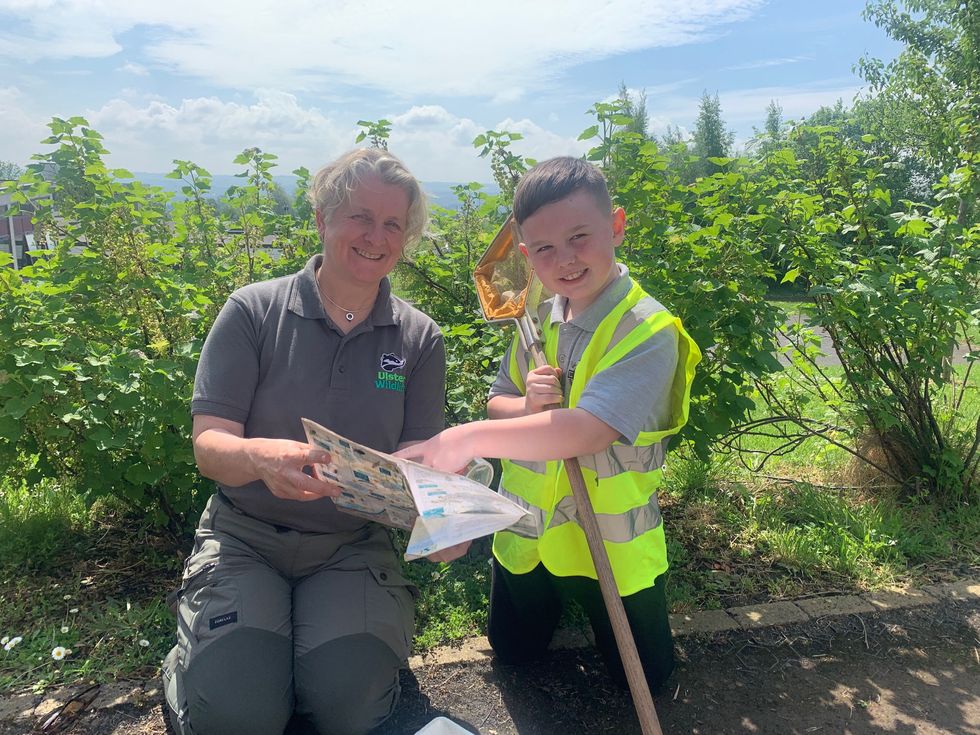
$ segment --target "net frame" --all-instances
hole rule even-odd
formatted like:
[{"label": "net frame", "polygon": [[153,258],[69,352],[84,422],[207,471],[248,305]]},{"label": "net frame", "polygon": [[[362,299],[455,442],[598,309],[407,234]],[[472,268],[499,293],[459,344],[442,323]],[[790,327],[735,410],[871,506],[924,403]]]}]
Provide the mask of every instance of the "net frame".
[{"label": "net frame", "polygon": [[511,321],[519,319],[525,314],[527,295],[534,274],[518,245],[519,240],[514,219],[511,214],[496,234],[475,268],[473,278],[484,319],[491,323]]}]

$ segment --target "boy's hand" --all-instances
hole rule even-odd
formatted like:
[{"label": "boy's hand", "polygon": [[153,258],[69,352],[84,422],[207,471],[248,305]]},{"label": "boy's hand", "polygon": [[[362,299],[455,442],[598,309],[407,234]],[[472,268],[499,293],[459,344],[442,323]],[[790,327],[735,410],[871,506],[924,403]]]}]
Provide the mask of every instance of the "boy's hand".
[{"label": "boy's hand", "polygon": [[561,407],[563,396],[560,379],[561,369],[546,365],[529,371],[526,378],[525,411],[526,415],[537,413],[557,407]]},{"label": "boy's hand", "polygon": [[468,425],[462,425],[445,430],[428,440],[402,449],[394,453],[394,456],[415,461],[441,471],[456,473],[462,472],[474,457],[466,439]]}]

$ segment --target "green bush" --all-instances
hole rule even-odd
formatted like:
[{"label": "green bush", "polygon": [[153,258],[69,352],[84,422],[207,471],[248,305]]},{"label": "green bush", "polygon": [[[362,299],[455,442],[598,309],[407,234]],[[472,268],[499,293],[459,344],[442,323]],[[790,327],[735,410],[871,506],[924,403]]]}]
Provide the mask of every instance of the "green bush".
[{"label": "green bush", "polygon": [[[0,456],[7,467],[24,457],[38,458],[23,474],[32,485],[47,477],[64,481],[90,500],[111,494],[177,532],[194,516],[210,484],[198,474],[191,449],[189,402],[200,347],[218,309],[233,287],[295,269],[316,242],[309,223],[274,214],[270,171],[274,157],[251,148],[235,161],[246,166],[243,185],[230,191],[225,199],[234,219],[221,220],[206,199],[210,181],[207,171],[182,161],[171,176],[185,180],[186,201],[173,203],[171,195],[133,180],[129,172],[105,168],[101,138],[81,117],[51,122],[53,151],[39,156],[20,179],[7,187],[16,202],[34,208],[37,239],[50,242],[54,249],[33,252],[34,264],[17,271],[0,266]],[[288,244],[275,264],[261,240],[269,236]]]}]

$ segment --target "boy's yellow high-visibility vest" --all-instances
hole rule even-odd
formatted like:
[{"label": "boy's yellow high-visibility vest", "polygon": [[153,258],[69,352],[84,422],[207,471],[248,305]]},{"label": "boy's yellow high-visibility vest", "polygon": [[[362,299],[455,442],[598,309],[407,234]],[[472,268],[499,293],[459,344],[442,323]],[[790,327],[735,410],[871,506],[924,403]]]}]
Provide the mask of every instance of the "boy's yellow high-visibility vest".
[{"label": "boy's yellow high-visibility vest", "polygon": [[[628,293],[600,322],[576,367],[568,397],[567,407],[574,408],[590,379],[623,358],[658,331],[673,324],[678,332],[678,361],[671,388],[670,425],[659,431],[641,432],[632,446],[617,441],[604,453],[580,458],[583,474],[621,597],[653,585],[656,578],[668,568],[665,539],[656,491],[661,482],[665,439],[679,431],[687,421],[694,368],[702,356],[697,346],[684,330],[680,322],[635,284]],[[495,533],[492,552],[503,567],[515,574],[529,573],[540,561],[554,575],[597,577],[584,533],[577,520],[574,498],[562,461],[534,462],[502,460],[503,472],[499,491],[531,512],[531,517],[509,530]],[[509,375],[523,393],[529,360],[515,337],[510,353]],[[556,366],[558,324],[548,323],[545,328],[545,351],[549,364]]]}]

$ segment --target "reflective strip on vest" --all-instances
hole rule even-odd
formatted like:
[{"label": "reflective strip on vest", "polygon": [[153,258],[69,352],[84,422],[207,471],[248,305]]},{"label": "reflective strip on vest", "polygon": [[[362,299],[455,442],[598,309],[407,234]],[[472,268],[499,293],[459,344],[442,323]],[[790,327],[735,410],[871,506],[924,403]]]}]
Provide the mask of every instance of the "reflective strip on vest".
[{"label": "reflective strip on vest", "polygon": [[[621,514],[596,514],[601,536],[606,541],[617,543],[626,543],[643,534],[659,526],[662,520],[656,494],[652,494],[646,505],[634,508]],[[535,540],[543,535],[547,514],[543,508],[533,506],[519,496],[505,490],[500,490],[500,494],[510,499],[529,511],[530,515],[508,530],[516,535]],[[566,496],[559,501],[548,524],[548,529],[570,522],[578,523],[576,503],[572,496]]]},{"label": "reflective strip on vest", "polygon": [[591,469],[600,480],[613,477],[628,472],[647,472],[654,468],[659,468],[664,465],[666,449],[663,442],[658,442],[644,446],[627,445],[615,441],[605,452],[580,458],[581,467]]}]

